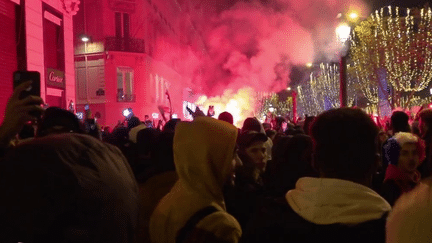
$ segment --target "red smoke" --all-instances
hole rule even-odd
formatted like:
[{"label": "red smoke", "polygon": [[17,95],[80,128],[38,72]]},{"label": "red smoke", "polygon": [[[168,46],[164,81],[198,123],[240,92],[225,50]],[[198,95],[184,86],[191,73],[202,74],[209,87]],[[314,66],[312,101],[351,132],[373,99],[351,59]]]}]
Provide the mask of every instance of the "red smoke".
[{"label": "red smoke", "polygon": [[[216,103],[222,103],[231,98],[226,96],[243,96],[247,93],[252,96],[254,92],[277,92],[287,87],[291,81],[289,76],[292,65],[304,65],[309,62],[332,58],[336,56],[338,47],[334,31],[338,21],[336,17],[340,12],[347,13],[352,10],[356,10],[364,18],[370,10],[359,0],[262,0],[238,1],[230,7],[223,7],[229,1],[191,0],[193,6],[191,11],[197,12],[204,11],[202,18],[186,19],[182,21],[190,21],[197,27],[197,31],[202,35],[204,54],[198,56],[199,60],[188,57],[191,50],[183,50],[182,54],[185,58],[177,64],[184,66],[195,85],[201,88],[201,92],[211,98],[207,100]],[[241,108],[242,117],[247,113],[252,115],[255,108],[253,103]],[[200,40],[190,40],[196,42]]]},{"label": "red smoke", "polygon": [[[276,1],[257,1],[239,2],[230,8],[206,18],[202,24],[204,39],[208,52],[208,57],[203,59],[200,67],[200,77],[195,77],[195,80],[199,80],[204,93],[210,96],[221,95],[225,89],[237,90],[246,86],[262,92],[277,92],[286,87],[291,82],[288,78],[291,65],[312,62],[321,55],[334,55],[337,51],[334,29],[337,21],[336,17],[339,12],[347,12],[354,9],[362,16],[366,16],[368,10],[360,1],[334,0],[278,0]],[[288,67],[286,72],[277,75],[277,65],[282,63]]]}]

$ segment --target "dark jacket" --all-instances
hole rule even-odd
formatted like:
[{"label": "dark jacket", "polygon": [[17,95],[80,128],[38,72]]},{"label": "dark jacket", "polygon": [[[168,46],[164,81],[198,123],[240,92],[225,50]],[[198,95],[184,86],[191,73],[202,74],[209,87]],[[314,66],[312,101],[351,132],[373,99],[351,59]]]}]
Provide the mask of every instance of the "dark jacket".
[{"label": "dark jacket", "polygon": [[299,179],[296,184],[296,188],[287,192],[285,198],[266,201],[259,211],[253,216],[243,235],[242,242],[252,243],[259,242],[265,243],[292,242],[310,243],[323,242],[351,242],[372,243],[385,242],[385,216],[391,209],[390,205],[380,196],[370,188],[354,182],[344,180],[328,178],[315,178],[305,177]]},{"label": "dark jacket", "polygon": [[103,243],[129,243],[134,241],[138,212],[138,188],[129,165],[119,149],[86,135],[68,133],[43,137],[20,145],[8,153],[0,165],[0,192],[2,196],[0,204],[0,242],[38,242]]},{"label": "dark jacket", "polygon": [[315,224],[306,220],[293,211],[284,198],[279,199],[270,199],[266,201],[258,213],[254,217],[249,225],[246,229],[240,242],[243,243],[283,243],[287,242],[298,243],[312,243],[321,242],[344,243],[348,242],[353,243],[385,243],[385,225],[387,213],[382,218],[355,225],[332,224],[328,225],[323,225]]},{"label": "dark jacket", "polygon": [[384,181],[380,192],[381,196],[389,202],[389,204],[393,206],[398,198],[404,193],[411,191],[419,182],[421,177],[419,172],[415,172],[413,177],[398,169],[398,167],[394,165],[388,165],[386,172],[386,176]]}]

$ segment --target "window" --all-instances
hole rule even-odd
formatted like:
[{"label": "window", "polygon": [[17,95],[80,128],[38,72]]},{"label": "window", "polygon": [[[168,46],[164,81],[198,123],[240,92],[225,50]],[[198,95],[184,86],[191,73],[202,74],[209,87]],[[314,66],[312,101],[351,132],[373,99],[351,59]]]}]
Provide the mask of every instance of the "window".
[{"label": "window", "polygon": [[135,101],[135,96],[133,92],[133,74],[134,72],[132,68],[126,67],[118,67],[117,70],[117,101],[120,102],[131,102]]},{"label": "window", "polygon": [[63,71],[65,70],[64,57],[64,46],[63,33],[62,18],[48,11],[44,11],[43,27],[44,29],[43,34],[44,32],[44,41],[45,61],[46,67],[55,69]]},{"label": "window", "polygon": [[154,82],[155,82],[155,86],[156,102],[160,104],[168,105],[169,103],[168,99],[167,98],[167,91],[169,90],[170,84],[167,80],[160,76],[156,74]]},{"label": "window", "polygon": [[129,38],[130,36],[130,17],[128,13],[124,13],[116,12],[115,15],[115,25],[116,37],[119,38]]}]

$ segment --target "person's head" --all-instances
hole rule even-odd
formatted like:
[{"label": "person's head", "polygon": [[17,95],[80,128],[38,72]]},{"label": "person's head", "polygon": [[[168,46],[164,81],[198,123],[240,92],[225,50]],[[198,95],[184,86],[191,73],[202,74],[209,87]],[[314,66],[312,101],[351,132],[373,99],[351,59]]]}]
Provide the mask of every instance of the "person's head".
[{"label": "person's head", "polygon": [[[4,229],[0,236],[1,242],[14,242],[13,239],[23,239],[28,242],[55,242],[59,239],[64,242],[89,242],[90,237],[95,242],[128,242],[134,234],[130,229],[137,216],[138,200],[138,194],[134,177],[123,154],[117,149],[89,136],[71,133],[62,133],[34,139],[35,140],[17,146],[13,151],[5,156],[1,170],[1,184],[12,183],[8,187],[2,186],[2,194],[7,195],[1,202],[2,217],[1,222],[8,222],[8,234],[4,235]],[[108,236],[102,229],[106,229],[113,232]],[[107,239],[112,236],[113,241]],[[18,218],[16,212],[20,212]]]},{"label": "person's head", "polygon": [[266,133],[267,137],[268,137],[272,140],[274,140],[276,136],[277,132],[275,130],[269,129],[265,131],[267,132]]},{"label": "person's head", "polygon": [[303,126],[303,130],[306,135],[310,135],[310,132],[311,126],[315,118],[315,116],[306,116]]},{"label": "person's head", "polygon": [[164,132],[170,132],[174,133],[175,132],[175,128],[176,126],[181,120],[177,118],[172,118],[174,119],[169,120],[164,126],[162,130]]},{"label": "person's head", "polygon": [[302,134],[298,134],[293,136],[283,136],[280,140],[273,148],[272,162],[269,162],[267,173],[269,187],[272,191],[280,196],[284,195],[289,190],[295,188],[295,185],[298,179],[302,177],[316,177],[317,173],[313,168],[311,163],[312,159],[312,150],[313,144],[312,140],[309,136]]},{"label": "person's head", "polygon": [[137,133],[136,142],[138,150],[138,154],[150,156],[154,156],[156,152],[157,147],[157,143],[160,133],[159,131],[153,128],[146,128],[141,130]]},{"label": "person's head", "polygon": [[241,130],[242,133],[249,131],[261,132],[261,125],[259,121],[255,118],[253,117],[249,117],[244,121],[243,126]]},{"label": "person's head", "polygon": [[402,171],[409,173],[411,173],[415,171],[425,156],[425,146],[423,141],[416,136],[410,133],[403,132],[399,132],[392,137],[388,141],[383,148],[385,158],[388,162],[388,163],[396,166]]},{"label": "person's head", "polygon": [[409,121],[409,117],[405,112],[401,111],[396,111],[392,113],[391,120],[391,127],[392,129],[394,134],[395,134],[399,132],[410,132],[410,127],[408,121]]},{"label": "person's head", "polygon": [[271,123],[263,123],[262,125],[265,131],[273,129],[272,128],[272,127]]},{"label": "person's head", "polygon": [[246,156],[250,159],[260,171],[264,171],[266,166],[267,158],[267,150],[265,146],[265,142],[269,139],[265,134],[253,131],[243,133],[238,137],[239,154]]},{"label": "person's head", "polygon": [[173,147],[174,155],[174,161],[179,179],[186,186],[199,193],[221,200],[223,199],[223,188],[231,179],[232,174],[234,170],[234,160],[236,153],[237,128],[226,122],[214,119],[206,116],[197,117],[191,122],[181,122],[177,124],[175,131]]},{"label": "person's head", "polygon": [[77,133],[82,133],[84,132],[78,118],[71,112],[57,107],[50,107],[45,110],[40,122],[38,124],[37,133],[37,137],[41,137],[52,134],[64,133],[68,133],[72,132]]},{"label": "person's head", "polygon": [[431,134],[432,128],[432,109],[424,109],[418,114],[419,120],[419,124],[418,124],[421,137],[424,138],[430,134]]},{"label": "person's head", "polygon": [[138,117],[134,116],[132,116],[128,121],[127,126],[128,124],[128,129],[130,130],[135,127],[141,124],[141,123]]},{"label": "person's head", "polygon": [[231,113],[225,111],[225,112],[220,113],[219,117],[218,115],[218,120],[224,121],[229,123],[232,124],[234,123],[233,117]]},{"label": "person's head", "polygon": [[332,109],[321,114],[317,117],[311,127],[311,134],[314,144],[314,167],[319,172],[321,177],[343,179],[368,184],[372,176],[376,169],[379,156],[378,157],[376,146],[376,140],[378,133],[378,129],[373,120],[364,112],[359,109],[347,108],[341,108],[337,109]]}]

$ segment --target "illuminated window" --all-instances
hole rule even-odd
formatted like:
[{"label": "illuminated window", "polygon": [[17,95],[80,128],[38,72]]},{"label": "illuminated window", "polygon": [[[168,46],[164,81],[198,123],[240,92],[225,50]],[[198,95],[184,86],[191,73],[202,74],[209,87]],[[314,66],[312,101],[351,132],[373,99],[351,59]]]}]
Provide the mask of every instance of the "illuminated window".
[{"label": "illuminated window", "polygon": [[131,102],[135,101],[135,96],[133,92],[134,91],[133,86],[133,78],[134,72],[132,68],[126,67],[118,67],[117,70],[117,101],[122,102]]}]

